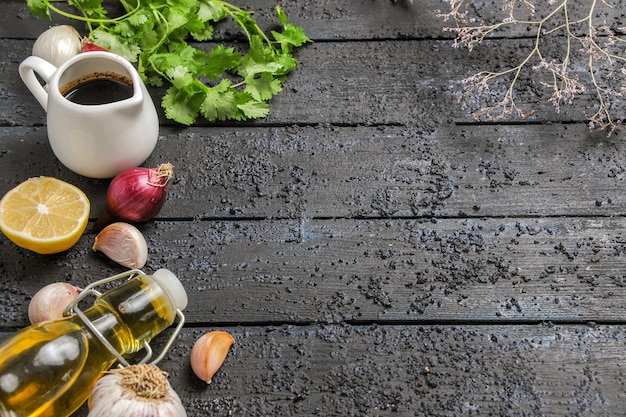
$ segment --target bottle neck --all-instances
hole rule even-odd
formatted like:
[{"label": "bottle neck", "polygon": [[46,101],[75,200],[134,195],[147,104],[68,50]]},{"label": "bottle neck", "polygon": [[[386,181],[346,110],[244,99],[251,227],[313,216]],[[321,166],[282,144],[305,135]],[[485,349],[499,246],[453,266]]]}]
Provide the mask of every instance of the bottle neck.
[{"label": "bottle neck", "polygon": [[149,276],[140,275],[98,297],[93,306],[85,310],[84,314],[97,330],[112,346],[119,354],[124,355],[138,351],[153,338],[173,323],[176,317],[176,309],[168,295],[158,283]]}]

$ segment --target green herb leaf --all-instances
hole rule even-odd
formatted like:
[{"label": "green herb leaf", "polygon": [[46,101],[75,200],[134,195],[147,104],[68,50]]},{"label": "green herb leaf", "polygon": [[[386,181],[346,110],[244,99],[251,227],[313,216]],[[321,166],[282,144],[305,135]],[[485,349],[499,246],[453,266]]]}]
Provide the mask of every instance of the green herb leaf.
[{"label": "green herb leaf", "polygon": [[94,43],[111,51],[125,58],[131,62],[136,62],[141,50],[139,46],[132,43],[124,42],[120,37],[99,28],[92,32],[91,38]]},{"label": "green herb leaf", "polygon": [[227,17],[227,10],[223,7],[217,2],[212,1],[208,0],[199,0],[198,5],[198,10],[197,15],[202,21],[207,22],[211,21],[216,22],[220,21]]},{"label": "green herb leaf", "polygon": [[27,4],[31,11],[35,16],[39,16],[47,19],[51,19],[51,17],[47,2],[44,0],[27,0]]},{"label": "green herb leaf", "polygon": [[211,49],[208,55],[208,61],[200,73],[211,79],[216,79],[222,76],[224,72],[235,69],[239,64],[242,56],[231,47],[227,48],[222,45],[218,45]]},{"label": "green herb leaf", "polygon": [[241,111],[242,116],[238,120],[261,118],[266,117],[269,113],[269,107],[267,103],[262,101],[257,101],[248,97],[249,96],[241,94],[243,95],[239,95],[238,100],[237,108]]},{"label": "green herb leaf", "polygon": [[[73,6],[82,11],[84,15],[88,16],[89,18],[96,19],[102,18],[106,17],[106,11],[102,5],[103,0],[69,0],[68,3]],[[47,0],[43,0],[47,3],[50,2]]]},{"label": "green herb leaf", "polygon": [[281,91],[282,91],[282,85],[281,81],[275,78],[271,74],[265,73],[251,79],[246,79],[246,86],[244,92],[248,93],[257,101],[261,101],[268,100]]},{"label": "green herb leaf", "polygon": [[172,86],[167,91],[162,100],[162,105],[165,110],[167,117],[179,123],[186,125],[190,125],[194,123],[198,115],[198,109],[193,106],[192,103],[185,100],[185,93]]},{"label": "green herb leaf", "polygon": [[232,89],[230,81],[226,80],[222,80],[218,85],[208,89],[206,96],[199,109],[207,120],[225,120],[234,118],[237,110],[236,103],[236,93],[234,89]]},{"label": "green herb leaf", "polygon": [[299,47],[306,43],[311,41],[306,35],[301,27],[292,24],[287,22],[287,16],[284,11],[280,6],[276,6],[277,15],[284,28],[282,33],[274,31],[271,32],[274,38],[281,46],[282,51],[285,53],[290,53],[293,47]]},{"label": "green herb leaf", "polygon": [[170,80],[175,88],[181,90],[193,83],[194,79],[192,75],[186,67],[180,65],[175,67],[167,69],[167,75]]}]

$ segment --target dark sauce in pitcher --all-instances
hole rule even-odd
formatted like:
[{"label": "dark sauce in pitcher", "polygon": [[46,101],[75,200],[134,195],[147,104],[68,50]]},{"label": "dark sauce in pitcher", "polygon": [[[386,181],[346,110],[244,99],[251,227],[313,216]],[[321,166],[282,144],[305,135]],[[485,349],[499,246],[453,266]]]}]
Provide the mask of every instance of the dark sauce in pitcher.
[{"label": "dark sauce in pitcher", "polygon": [[92,78],[81,82],[67,89],[63,94],[68,100],[81,105],[100,105],[124,100],[133,97],[133,89],[132,85],[121,79],[117,78]]}]

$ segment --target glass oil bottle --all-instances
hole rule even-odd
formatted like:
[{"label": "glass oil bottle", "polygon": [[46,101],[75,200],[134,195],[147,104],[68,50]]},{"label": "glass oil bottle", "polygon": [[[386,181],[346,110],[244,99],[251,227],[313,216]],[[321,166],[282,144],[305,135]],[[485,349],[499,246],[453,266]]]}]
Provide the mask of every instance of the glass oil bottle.
[{"label": "glass oil bottle", "polygon": [[[28,326],[0,344],[0,417],[67,417],[79,408],[88,397],[94,384],[104,372],[117,362],[121,365],[129,365],[124,356],[146,348],[147,354],[142,362],[147,362],[153,353],[147,342],[179,319],[178,327],[156,362],[163,356],[185,321],[181,311],[187,304],[187,298],[184,288],[176,276],[168,270],[160,269],[149,276],[138,270],[134,270],[99,281],[87,287],[66,310],[67,317]],[[128,277],[124,283],[102,294],[96,291],[94,287]],[[83,311],[78,304],[90,295],[96,296],[93,305]]]}]

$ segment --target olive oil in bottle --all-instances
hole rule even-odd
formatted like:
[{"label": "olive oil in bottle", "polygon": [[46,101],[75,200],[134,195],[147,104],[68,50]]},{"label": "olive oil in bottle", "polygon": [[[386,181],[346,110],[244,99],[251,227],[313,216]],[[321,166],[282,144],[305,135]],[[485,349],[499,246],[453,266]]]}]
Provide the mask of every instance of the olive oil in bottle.
[{"label": "olive oil in bottle", "polygon": [[67,417],[79,408],[88,397],[93,386],[100,376],[118,360],[112,348],[121,356],[139,351],[145,344],[175,321],[178,312],[186,307],[187,297],[184,288],[175,275],[168,270],[160,269],[150,276],[140,273],[117,287],[96,297],[93,305],[80,313],[59,320],[44,322],[26,327],[0,345],[0,417]]}]

